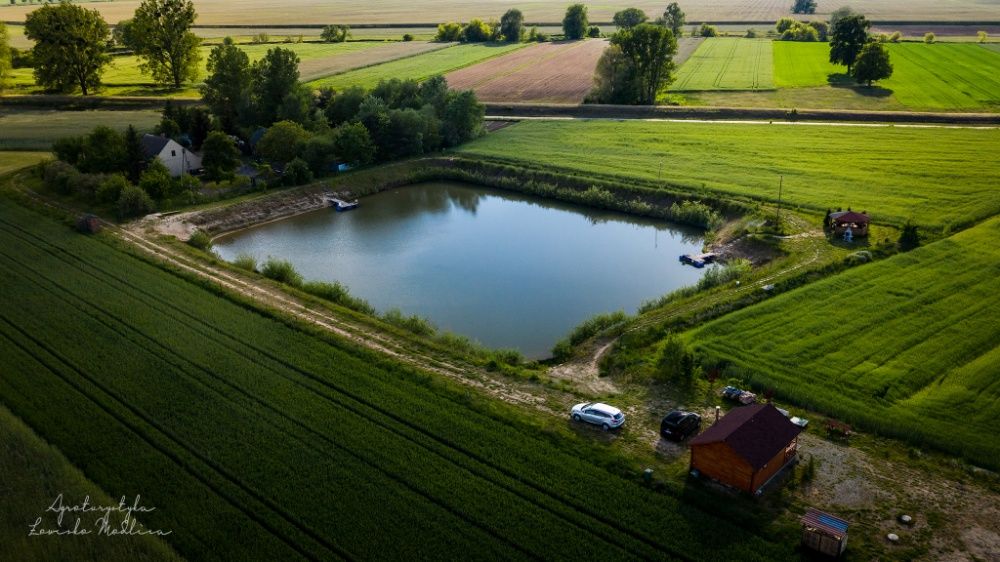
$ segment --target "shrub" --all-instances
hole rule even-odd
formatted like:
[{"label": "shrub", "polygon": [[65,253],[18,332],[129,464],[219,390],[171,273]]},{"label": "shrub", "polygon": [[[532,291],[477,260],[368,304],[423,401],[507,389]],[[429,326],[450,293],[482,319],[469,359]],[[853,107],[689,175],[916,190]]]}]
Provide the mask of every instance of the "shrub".
[{"label": "shrub", "polygon": [[600,314],[591,317],[573,329],[564,339],[559,341],[552,350],[553,356],[560,360],[568,359],[573,352],[573,348],[601,332],[627,321],[629,316],[623,311],[617,311],[612,313]]},{"label": "shrub", "polygon": [[587,37],[592,38],[597,38],[601,37],[601,31],[599,27],[595,25],[593,25],[588,28]]},{"label": "shrub", "polygon": [[266,33],[262,32],[255,35],[251,38],[251,43],[256,44],[265,44],[270,42],[270,36]]},{"label": "shrub", "polygon": [[350,35],[350,29],[348,26],[334,25],[328,25],[323,30],[320,37],[322,41],[330,43],[338,43],[345,42]]},{"label": "shrub", "polygon": [[718,37],[718,31],[716,27],[708,24],[704,22],[700,27],[698,31],[698,35],[702,37]]},{"label": "shrub", "polygon": [[752,270],[752,264],[748,259],[738,258],[728,262],[722,266],[709,269],[699,281],[696,286],[698,290],[704,290],[731,282],[742,278],[749,274]]},{"label": "shrub", "polygon": [[795,19],[788,17],[783,17],[776,21],[775,29],[779,34],[783,33],[791,28],[798,23]]},{"label": "shrub", "polygon": [[95,193],[96,200],[101,203],[111,203],[117,201],[120,197],[125,188],[130,185],[124,176],[120,174],[114,174],[104,178],[104,180],[99,184]]},{"label": "shrub", "polygon": [[491,30],[489,26],[480,19],[474,18],[467,23],[465,26],[462,33],[462,39],[467,42],[485,42],[491,39]]},{"label": "shrub", "polygon": [[698,201],[684,201],[673,203],[666,213],[668,219],[678,222],[702,227],[707,229],[711,229],[721,225],[724,219],[718,212],[708,205]]},{"label": "shrub", "polygon": [[246,253],[239,253],[233,261],[232,264],[237,267],[252,272],[257,272],[257,260],[253,255]]},{"label": "shrub", "polygon": [[154,207],[154,203],[152,199],[146,191],[139,187],[131,185],[126,185],[122,190],[117,203],[117,208],[119,219],[125,219],[144,215],[153,211]]},{"label": "shrub", "polygon": [[872,256],[871,252],[867,251],[859,251],[853,253],[849,255],[845,258],[845,262],[849,265],[858,265],[870,262],[872,260]]},{"label": "shrub", "polygon": [[898,246],[900,250],[905,252],[914,249],[920,245],[920,237],[917,226],[908,220],[907,222],[903,227],[898,240]]},{"label": "shrub", "polygon": [[748,29],[743,37],[748,38],[757,38],[758,34],[756,30],[754,29]]},{"label": "shrub", "polygon": [[373,315],[375,311],[373,307],[365,300],[351,295],[348,288],[338,282],[331,283],[314,281],[305,283],[301,288],[306,292],[331,302],[365,314]]},{"label": "shrub", "polygon": [[901,40],[902,36],[901,32],[897,31],[894,31],[889,37],[889,41],[893,43],[897,43]]},{"label": "shrub", "polygon": [[936,39],[936,35],[932,32],[927,32],[924,37],[924,42],[928,44],[930,44],[934,43]]},{"label": "shrub", "polygon": [[73,166],[60,160],[57,160],[46,163],[43,168],[42,173],[43,182],[46,187],[61,194],[67,195],[71,193],[74,179],[80,174]]},{"label": "shrub", "polygon": [[204,231],[199,229],[193,232],[187,242],[190,245],[201,250],[209,250],[212,245],[211,237]]},{"label": "shrub", "polygon": [[544,42],[548,41],[548,34],[540,30],[536,27],[532,27],[528,34],[527,41],[530,42]]},{"label": "shrub", "polygon": [[985,31],[979,31],[977,32],[978,42],[981,43],[986,43],[988,38],[988,33]]},{"label": "shrub", "polygon": [[520,351],[513,349],[498,349],[490,352],[490,360],[495,361],[496,363],[513,366],[517,366],[523,362],[524,358]]},{"label": "shrub", "polygon": [[286,185],[292,186],[303,185],[312,181],[313,174],[305,160],[296,156],[287,166],[283,178]]},{"label": "shrub", "polygon": [[154,159],[140,177],[139,187],[153,199],[158,200],[168,196],[172,190],[172,186],[173,180],[168,169],[159,159]]},{"label": "shrub", "polygon": [[269,257],[261,270],[261,274],[268,278],[296,287],[301,286],[303,281],[302,277],[288,260],[280,260],[276,258]]},{"label": "shrub", "polygon": [[407,33],[402,36],[402,41],[406,42],[410,42],[414,40],[414,36],[411,34]]},{"label": "shrub", "polygon": [[695,367],[695,359],[694,355],[685,342],[677,334],[669,333],[665,339],[656,365],[656,376],[663,380],[679,382],[690,382],[694,375]]},{"label": "shrub", "polygon": [[448,22],[446,23],[439,24],[435,38],[435,41],[446,42],[455,42],[463,40],[463,26],[457,22]]},{"label": "shrub", "polygon": [[388,323],[406,330],[414,334],[421,336],[430,336],[434,335],[437,329],[432,323],[427,320],[416,315],[405,316],[400,310],[394,308],[383,314],[382,320]]}]

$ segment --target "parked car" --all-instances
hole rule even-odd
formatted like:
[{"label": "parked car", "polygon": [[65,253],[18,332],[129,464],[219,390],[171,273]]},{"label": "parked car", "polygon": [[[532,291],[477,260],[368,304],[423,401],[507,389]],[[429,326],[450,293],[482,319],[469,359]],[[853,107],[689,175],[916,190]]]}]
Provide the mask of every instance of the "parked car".
[{"label": "parked car", "polygon": [[625,419],[624,414],[617,408],[601,403],[582,403],[574,406],[571,411],[571,417],[574,421],[585,422],[600,426],[605,431],[621,427],[624,423]]},{"label": "parked car", "polygon": [[701,419],[700,415],[690,412],[675,410],[669,413],[662,419],[660,427],[660,434],[665,438],[680,441],[696,433],[700,427]]}]

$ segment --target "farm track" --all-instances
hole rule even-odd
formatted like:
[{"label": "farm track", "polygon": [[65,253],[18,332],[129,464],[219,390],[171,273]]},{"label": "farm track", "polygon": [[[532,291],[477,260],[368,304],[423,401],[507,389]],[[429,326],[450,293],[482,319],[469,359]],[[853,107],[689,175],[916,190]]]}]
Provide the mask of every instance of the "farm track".
[{"label": "farm track", "polygon": [[[109,272],[85,262],[61,249],[53,247],[56,253],[64,254],[62,261],[82,271],[88,266],[103,273],[104,279],[87,272],[100,282],[110,279],[150,298],[143,299],[143,304],[169,317],[181,316],[192,322],[185,324],[222,347],[230,349],[244,347],[302,375],[345,397],[340,399],[294,381],[291,381],[382,428],[395,433],[426,451],[468,471],[470,475],[506,489],[528,502],[538,505],[539,498],[535,491],[544,494],[557,502],[565,502],[564,498],[555,497],[549,490],[534,485],[528,490],[517,489],[513,484],[500,484],[503,479],[512,479],[512,483],[522,480],[518,475],[495,466],[469,452],[455,447],[443,439],[409,423],[381,407],[298,368],[264,350],[239,341],[201,320],[174,307],[162,306],[153,295],[147,293],[139,287]],[[383,468],[370,459],[364,458],[350,449],[341,446],[316,429],[308,426],[272,407],[264,400],[189,361],[188,366],[214,378],[231,390],[243,395],[309,433],[314,437],[343,452],[361,460],[377,471],[386,472]],[[586,506],[572,505],[569,509],[543,505],[549,511],[563,519],[565,523],[581,527],[600,536],[611,545],[628,549],[624,545],[616,544],[613,536],[582,526],[571,518],[573,514],[590,511]],[[449,455],[404,432],[378,416],[390,419],[399,425],[419,433],[425,438],[450,448],[454,454]],[[432,495],[418,489],[415,484],[407,482],[403,475],[389,473],[391,477],[418,493],[429,501],[451,510],[453,509]],[[136,332],[145,337],[147,343],[162,348],[153,338],[132,327]],[[471,466],[460,461],[470,458],[479,462],[481,466]],[[490,469],[503,473],[503,478],[485,473]],[[462,518],[475,523],[475,518],[456,511]],[[90,305],[113,321],[112,314]],[[32,241],[22,238],[25,243],[36,245],[43,240]],[[268,368],[275,376],[286,376],[276,370]],[[651,554],[632,551],[632,555],[647,556]],[[17,263],[18,267],[30,269],[25,263]],[[302,446],[310,446],[310,442],[301,440]],[[337,460],[337,455],[330,455],[331,461]],[[504,537],[494,535],[495,539],[503,541]],[[290,439],[299,439],[293,434],[289,434]],[[362,408],[367,408],[376,413],[363,411]],[[490,532],[485,526],[480,526],[483,531]],[[163,347],[162,352],[171,353]],[[226,398],[226,392],[219,395]],[[530,557],[531,553],[521,552]],[[652,544],[652,540],[642,539]],[[511,547],[518,548],[512,542]],[[160,355],[167,360],[167,355]],[[592,516],[600,517],[591,512]],[[89,303],[79,302],[84,305]]]}]

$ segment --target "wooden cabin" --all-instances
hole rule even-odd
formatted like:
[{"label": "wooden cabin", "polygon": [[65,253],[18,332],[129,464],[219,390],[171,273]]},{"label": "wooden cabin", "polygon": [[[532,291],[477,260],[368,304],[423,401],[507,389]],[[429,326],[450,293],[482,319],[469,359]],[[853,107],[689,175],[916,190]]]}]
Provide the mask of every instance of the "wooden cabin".
[{"label": "wooden cabin", "polygon": [[794,424],[770,403],[735,408],[690,442],[691,457],[690,468],[698,474],[752,494],[756,494],[780,471],[795,460],[797,449],[797,438],[802,428]]},{"label": "wooden cabin", "polygon": [[868,229],[870,220],[865,211],[860,213],[849,210],[830,213],[829,218],[830,222],[829,226],[836,235],[845,235],[849,229],[853,238],[868,236]]}]

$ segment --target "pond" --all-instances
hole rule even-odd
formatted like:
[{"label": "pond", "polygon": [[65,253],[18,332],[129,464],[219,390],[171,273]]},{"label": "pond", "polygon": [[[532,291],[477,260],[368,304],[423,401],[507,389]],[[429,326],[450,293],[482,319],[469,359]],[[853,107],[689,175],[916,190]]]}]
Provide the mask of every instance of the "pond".
[{"label": "pond", "polygon": [[699,230],[670,223],[588,208],[531,196],[458,183],[436,182],[403,187],[362,198],[359,209],[340,213],[328,208],[219,237],[214,246],[222,258],[230,261],[243,252],[262,260],[270,256],[290,260],[306,280],[338,281],[382,311],[394,308],[429,319],[440,329],[466,335],[492,348],[516,348],[530,358],[546,358],[553,345],[573,328],[594,314],[622,310],[631,313],[644,301],[697,282],[704,271],[679,264],[678,255],[700,252],[703,240]]}]

